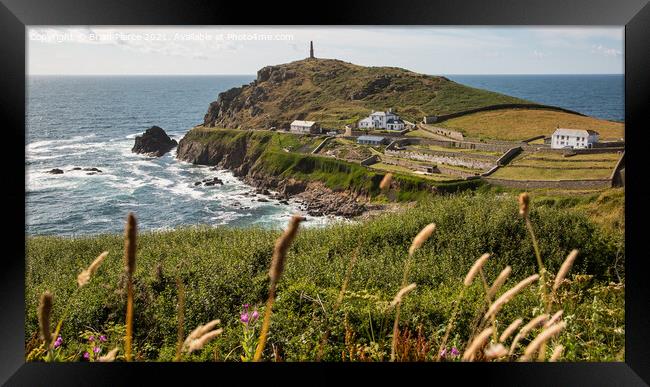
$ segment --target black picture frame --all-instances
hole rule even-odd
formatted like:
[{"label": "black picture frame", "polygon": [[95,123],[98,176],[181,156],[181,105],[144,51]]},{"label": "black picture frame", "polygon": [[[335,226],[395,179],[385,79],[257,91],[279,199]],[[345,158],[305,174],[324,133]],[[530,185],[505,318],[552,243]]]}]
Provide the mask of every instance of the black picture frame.
[{"label": "black picture frame", "polygon": [[[2,0],[0,7],[0,110],[5,156],[0,194],[4,205],[4,224],[0,294],[0,380],[9,385],[129,385],[141,380],[151,384],[186,376],[191,383],[194,377],[206,377],[209,384],[232,383],[225,376],[241,377],[243,383],[284,383],[332,384],[354,372],[366,383],[395,379],[407,383],[423,377],[432,384],[465,382],[471,379],[484,385],[645,385],[650,382],[650,291],[646,262],[647,256],[645,223],[648,218],[648,196],[645,151],[650,129],[647,116],[650,104],[650,7],[645,0],[592,1],[586,0],[505,0],[407,1],[396,3],[375,0],[316,3],[260,3],[193,0],[189,1],[151,0],[128,1],[112,0],[93,1]],[[296,25],[306,22],[321,25],[595,25],[625,26],[625,123],[627,155],[626,222],[626,339],[624,363],[513,363],[343,364],[260,364],[126,363],[104,364],[68,363],[62,364],[26,363],[24,354],[25,158],[25,64],[26,25]]]}]

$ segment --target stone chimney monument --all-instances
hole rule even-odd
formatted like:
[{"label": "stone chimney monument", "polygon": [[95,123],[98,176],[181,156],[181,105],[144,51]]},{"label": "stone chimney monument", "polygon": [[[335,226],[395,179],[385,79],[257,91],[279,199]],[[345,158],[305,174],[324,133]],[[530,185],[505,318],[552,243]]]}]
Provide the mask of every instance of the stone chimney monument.
[{"label": "stone chimney monument", "polygon": [[310,41],[310,57],[308,58],[312,59],[316,58],[314,56],[313,41]]}]

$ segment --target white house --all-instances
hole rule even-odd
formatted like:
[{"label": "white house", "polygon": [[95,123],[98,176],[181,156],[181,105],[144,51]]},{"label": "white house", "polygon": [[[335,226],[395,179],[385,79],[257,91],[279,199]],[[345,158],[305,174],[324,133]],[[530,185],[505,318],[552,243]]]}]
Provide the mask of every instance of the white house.
[{"label": "white house", "polygon": [[296,120],[291,123],[290,127],[290,131],[295,133],[304,134],[320,134],[320,126],[314,121],[310,121]]},{"label": "white house", "polygon": [[363,119],[359,121],[358,126],[360,128],[368,129],[372,128],[374,129],[403,130],[405,126],[404,121],[396,114],[392,112],[392,108],[387,111],[373,111],[368,117]]},{"label": "white house", "polygon": [[591,148],[599,139],[599,134],[592,130],[574,129],[558,128],[553,134],[551,138],[551,148],[557,149],[566,148]]}]

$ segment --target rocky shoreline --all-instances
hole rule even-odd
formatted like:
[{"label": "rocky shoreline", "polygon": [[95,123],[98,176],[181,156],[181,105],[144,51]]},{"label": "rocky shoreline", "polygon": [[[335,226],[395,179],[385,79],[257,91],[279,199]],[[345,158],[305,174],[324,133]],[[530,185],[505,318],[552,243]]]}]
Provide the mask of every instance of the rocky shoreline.
[{"label": "rocky shoreline", "polygon": [[225,145],[218,142],[203,142],[184,138],[178,144],[177,159],[199,165],[206,165],[229,170],[237,177],[241,179],[246,183],[256,188],[257,191],[281,202],[285,202],[289,199],[293,199],[303,204],[303,209],[308,215],[315,216],[333,215],[348,218],[358,217],[368,210],[378,210],[381,206],[369,204],[367,196],[347,190],[336,191],[326,187],[323,183],[316,181],[304,181],[291,178],[283,178],[271,176],[253,167],[259,155],[251,155],[247,153],[247,145],[245,141],[239,141],[234,144]]}]

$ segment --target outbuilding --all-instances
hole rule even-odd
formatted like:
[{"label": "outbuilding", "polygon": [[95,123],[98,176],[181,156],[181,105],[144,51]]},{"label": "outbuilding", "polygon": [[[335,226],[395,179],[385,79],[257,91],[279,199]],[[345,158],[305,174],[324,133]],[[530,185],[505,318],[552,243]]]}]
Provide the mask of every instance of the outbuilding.
[{"label": "outbuilding", "polygon": [[321,132],[320,127],[315,121],[310,121],[296,120],[291,123],[290,127],[290,131],[294,133],[303,134],[318,134]]},{"label": "outbuilding", "polygon": [[376,146],[386,144],[386,139],[385,137],[377,136],[369,136],[363,135],[365,136],[359,136],[357,140],[357,143],[367,145],[371,145]]}]

